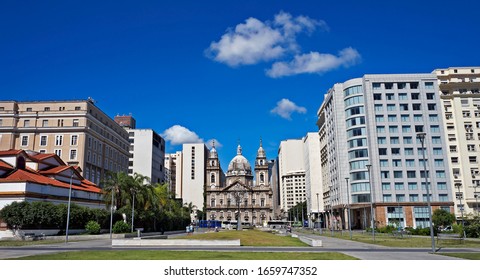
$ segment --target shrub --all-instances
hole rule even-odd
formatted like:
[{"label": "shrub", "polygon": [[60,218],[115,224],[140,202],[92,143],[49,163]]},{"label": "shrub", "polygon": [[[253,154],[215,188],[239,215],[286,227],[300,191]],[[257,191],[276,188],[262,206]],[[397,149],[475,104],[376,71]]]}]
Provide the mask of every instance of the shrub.
[{"label": "shrub", "polygon": [[85,228],[87,232],[87,233],[92,234],[99,234],[101,229],[101,227],[99,223],[95,221],[90,221],[86,224]]},{"label": "shrub", "polygon": [[126,233],[130,232],[130,226],[126,223],[123,221],[118,221],[114,224],[113,228],[113,232],[116,233]]}]

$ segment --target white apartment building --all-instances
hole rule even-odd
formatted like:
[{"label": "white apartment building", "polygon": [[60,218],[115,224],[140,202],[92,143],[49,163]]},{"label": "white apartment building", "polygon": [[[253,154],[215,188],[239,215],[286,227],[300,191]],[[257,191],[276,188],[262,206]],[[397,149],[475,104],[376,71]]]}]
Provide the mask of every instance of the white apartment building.
[{"label": "white apartment building", "polygon": [[297,204],[303,202],[307,199],[306,192],[305,167],[303,141],[300,139],[290,139],[288,140],[281,141],[278,153],[278,171],[280,198],[280,207],[284,214],[291,208]]},{"label": "white apartment building", "polygon": [[437,69],[433,72],[438,79],[439,89],[439,93],[442,104],[442,113],[444,117],[446,128],[445,135],[448,147],[446,150],[451,167],[452,176],[451,181],[452,191],[455,195],[455,212],[457,219],[461,219],[462,214],[467,215],[478,214],[480,189],[480,67],[453,67],[444,69]]},{"label": "white apartment building", "polygon": [[[323,185],[326,223],[328,227],[344,228],[348,226],[345,208],[350,207],[352,228],[366,228],[371,226],[369,220],[373,216],[377,227],[393,224],[405,227],[429,227],[426,187],[428,186],[433,210],[440,208],[450,211],[453,204],[449,166],[445,149],[444,126],[440,110],[440,101],[436,76],[432,74],[396,74],[394,75],[369,75],[334,85],[327,94],[318,112],[318,121],[321,149],[321,157]],[[418,133],[426,133],[424,146],[417,137]],[[422,161],[424,151],[426,160]],[[426,161],[427,173],[424,166]],[[374,210],[371,214],[370,207]]]},{"label": "white apartment building", "polygon": [[322,176],[321,170],[320,143],[319,134],[316,132],[310,132],[302,139],[303,143],[304,155],[305,177],[305,183],[307,207],[307,213],[309,213],[309,222],[320,222],[320,213],[324,210],[323,201]]},{"label": "white apartment building", "polygon": [[[178,193],[183,200],[183,203],[191,203],[199,209],[202,209],[204,205],[204,191],[206,171],[206,164],[209,152],[204,143],[199,143],[195,144],[183,144],[182,151],[181,164],[182,170],[181,175],[182,179],[180,185],[178,178],[176,184]],[[177,156],[177,166],[179,166],[179,159]]]},{"label": "white apartment building", "polygon": [[165,140],[152,129],[127,129],[130,145],[130,154],[128,172],[129,175],[136,173],[149,177],[152,184],[158,183],[161,184],[165,183],[165,170],[164,166],[165,162]]}]

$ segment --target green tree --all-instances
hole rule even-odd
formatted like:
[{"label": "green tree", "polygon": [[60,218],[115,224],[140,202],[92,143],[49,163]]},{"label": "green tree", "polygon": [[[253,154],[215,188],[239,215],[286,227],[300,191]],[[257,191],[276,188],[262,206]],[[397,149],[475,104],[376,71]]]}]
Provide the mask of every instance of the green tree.
[{"label": "green tree", "polygon": [[437,232],[439,231],[440,227],[445,227],[451,225],[455,222],[455,216],[454,214],[442,209],[436,209],[433,213],[432,217],[432,221]]}]

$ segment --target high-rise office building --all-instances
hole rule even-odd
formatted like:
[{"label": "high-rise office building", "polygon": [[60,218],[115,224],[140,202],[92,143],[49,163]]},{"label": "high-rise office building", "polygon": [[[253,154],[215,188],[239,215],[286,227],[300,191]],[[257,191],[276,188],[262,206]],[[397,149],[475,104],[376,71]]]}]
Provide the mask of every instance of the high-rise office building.
[{"label": "high-rise office building", "polygon": [[67,165],[79,166],[84,178],[100,185],[106,171],[116,172],[121,171],[127,172],[129,152],[128,133],[98,107],[92,99],[87,100],[55,101],[0,101],[0,150],[19,149],[36,151],[42,153],[56,153]]},{"label": "high-rise office building", "polygon": [[[379,227],[391,224],[404,227],[429,227],[427,201],[429,197],[433,210],[440,208],[451,211],[453,204],[449,166],[445,149],[444,125],[440,110],[441,106],[436,76],[432,74],[397,74],[393,75],[369,75],[334,85],[328,92],[318,112],[318,121],[321,149],[323,196],[326,209],[325,216],[329,227],[346,228],[345,205],[350,206],[352,228],[369,228],[371,217]],[[424,145],[417,137],[425,133]],[[427,196],[427,188],[431,196]]]}]

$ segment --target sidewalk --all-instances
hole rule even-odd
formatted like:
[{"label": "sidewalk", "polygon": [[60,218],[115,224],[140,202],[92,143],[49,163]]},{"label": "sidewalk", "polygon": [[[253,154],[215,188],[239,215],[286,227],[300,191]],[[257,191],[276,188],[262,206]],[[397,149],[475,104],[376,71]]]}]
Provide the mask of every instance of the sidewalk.
[{"label": "sidewalk", "polygon": [[[431,248],[396,248],[359,242],[324,236],[299,232],[294,233],[300,236],[304,236],[309,238],[322,240],[323,248],[327,251],[334,251],[339,252],[364,260],[460,260],[457,258],[449,257],[430,253]],[[442,249],[442,252],[459,251],[480,252],[479,248],[471,248],[466,249]]]}]

